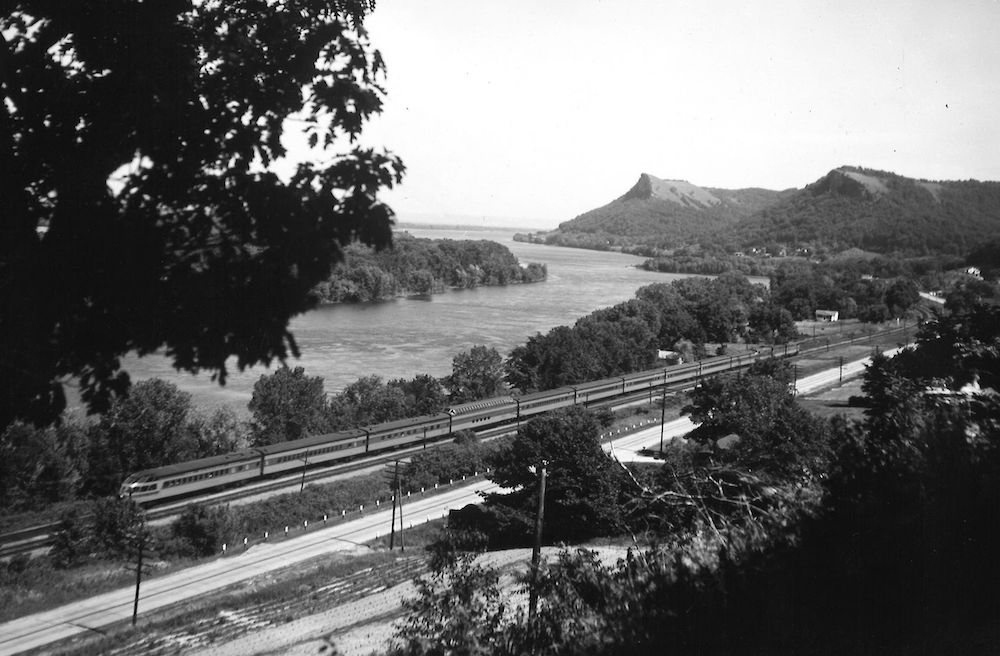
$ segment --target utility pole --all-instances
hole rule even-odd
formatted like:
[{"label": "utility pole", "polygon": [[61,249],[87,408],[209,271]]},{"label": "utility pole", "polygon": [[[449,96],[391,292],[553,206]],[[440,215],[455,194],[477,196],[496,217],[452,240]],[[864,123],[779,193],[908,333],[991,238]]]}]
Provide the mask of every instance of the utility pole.
[{"label": "utility pole", "polygon": [[400,537],[400,546],[401,552],[405,552],[404,535],[403,510],[403,506],[401,490],[401,483],[398,474],[398,464],[397,466],[396,489],[396,496],[399,501],[399,515]]},{"label": "utility pole", "polygon": [[306,474],[306,470],[308,463],[308,457],[309,453],[307,449],[305,454],[300,487],[300,493],[302,493],[304,489],[304,486]]},{"label": "utility pole", "polygon": [[146,528],[145,522],[145,518],[140,518],[138,527],[135,532],[129,536],[132,540],[135,546],[136,552],[136,584],[133,611],[132,622],[133,627],[137,624],[138,608],[143,568],[143,562],[144,558],[157,558],[156,552],[149,548],[150,542],[150,536]]},{"label": "utility pole", "polygon": [[546,468],[544,465],[540,468],[539,477],[538,502],[535,526],[535,542],[533,547],[531,564],[532,572],[531,585],[529,597],[529,619],[533,618],[536,614],[538,598],[538,574],[540,562],[540,552],[542,539],[544,515],[544,501],[546,481]]},{"label": "utility pole", "polygon": [[661,456],[663,451],[663,446],[665,425],[665,398],[666,388],[664,384],[661,396],[661,423],[660,440],[659,449]]},{"label": "utility pole", "polygon": [[143,542],[141,528],[140,533],[136,543],[137,558],[136,573],[136,582],[132,622],[133,627],[137,624],[138,605],[140,596],[140,591],[143,557]]},{"label": "utility pole", "polygon": [[403,539],[403,507],[401,491],[400,464],[398,459],[393,463],[393,470],[391,474],[392,480],[390,486],[393,491],[393,503],[390,536],[390,550],[394,549],[395,537],[396,517],[397,503],[399,509],[400,545],[401,551],[405,552],[405,547]]},{"label": "utility pole", "polygon": [[839,383],[841,383],[842,385],[843,379],[843,372],[844,360],[843,356],[840,356],[839,361]]}]

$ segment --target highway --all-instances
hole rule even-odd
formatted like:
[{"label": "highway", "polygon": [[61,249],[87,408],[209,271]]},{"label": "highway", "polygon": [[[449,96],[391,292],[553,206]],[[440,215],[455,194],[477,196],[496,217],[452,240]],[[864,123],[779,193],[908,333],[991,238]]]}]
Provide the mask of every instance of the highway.
[{"label": "highway", "polygon": [[[254,546],[245,553],[218,559],[168,575],[142,582],[139,614],[212,592],[226,586],[335,551],[351,550],[388,532],[392,511],[380,511],[352,521],[312,531],[292,540]],[[20,618],[0,625],[0,654],[13,654],[40,647],[88,630],[98,631],[108,625],[131,620],[135,592],[133,586],[79,601],[45,612]],[[481,500],[480,493],[499,490],[491,481],[481,480],[470,485],[460,486],[434,496],[409,498],[404,505],[405,520],[408,526],[443,517],[447,512]]]},{"label": "highway", "polygon": [[[660,423],[637,431],[627,436],[605,444],[603,448],[622,462],[656,462],[656,459],[643,454],[659,450],[661,434]],[[866,365],[870,364],[871,357],[864,358],[844,363],[843,367],[832,368],[803,378],[796,382],[795,391],[796,395],[804,396],[838,385],[842,382],[863,374]],[[675,437],[682,436],[694,428],[694,424],[686,417],[664,423],[662,432],[664,443]],[[895,348],[884,352],[885,356],[892,357],[902,349]]]},{"label": "highway", "polygon": [[[386,533],[390,524],[391,510],[382,510],[351,521],[308,532],[297,538],[273,544],[256,545],[244,553],[221,558],[171,574],[151,579],[143,583],[139,608],[140,614],[212,592],[235,583],[334,551],[353,549]],[[0,625],[0,654],[13,654],[41,647],[86,631],[101,631],[103,627],[131,620],[134,597],[134,586],[79,601],[48,611],[16,619]],[[407,526],[446,516],[449,510],[481,501],[480,493],[498,491],[498,487],[489,481],[480,480],[428,497],[411,497],[405,501],[404,511]],[[638,453],[644,448],[658,449],[661,432],[659,423],[605,444],[605,448],[623,462],[656,460]],[[796,394],[806,394],[838,384],[841,374],[839,367],[804,378],[796,383]],[[686,417],[665,423],[662,436],[665,441],[683,435],[694,427]],[[859,375],[870,358],[844,364],[843,379]],[[900,349],[885,352],[891,356]]]}]

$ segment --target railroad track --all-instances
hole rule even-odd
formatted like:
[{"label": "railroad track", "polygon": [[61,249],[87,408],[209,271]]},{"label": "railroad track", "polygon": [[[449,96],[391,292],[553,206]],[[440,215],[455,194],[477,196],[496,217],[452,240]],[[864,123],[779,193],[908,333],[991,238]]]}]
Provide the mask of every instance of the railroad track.
[{"label": "railroad track", "polygon": [[[297,485],[326,480],[332,481],[368,469],[379,469],[387,463],[423,450],[422,445],[403,449],[363,460],[329,466],[321,466],[313,471],[305,470],[270,480],[212,493],[207,495],[191,497],[167,504],[146,509],[146,519],[150,522],[164,522],[176,517],[191,503],[231,503],[245,498],[292,488]],[[0,535],[0,560],[23,554],[36,552],[50,547],[59,525],[58,521]],[[848,345],[881,340],[894,335],[904,335],[913,330],[913,326],[904,325],[866,335],[833,341],[826,337],[801,340],[797,357],[807,356]],[[656,389],[644,390],[596,403],[593,407],[615,406],[621,407],[647,401],[651,402],[662,393],[675,394],[691,388],[697,383],[689,381]],[[517,424],[510,423],[480,431],[480,435],[486,439],[492,439],[516,431]],[[443,438],[433,445],[449,441]]]},{"label": "railroad track", "polygon": [[[231,503],[249,497],[300,487],[307,483],[330,481],[356,474],[369,469],[374,470],[382,469],[389,462],[405,458],[422,450],[420,445],[361,460],[299,472],[284,475],[279,478],[253,483],[236,488],[214,492],[208,495],[196,496],[145,509],[145,520],[150,523],[161,523],[173,519],[191,504],[214,504]],[[59,525],[57,521],[0,535],[0,559],[7,559],[21,554],[38,552],[51,546]]]}]

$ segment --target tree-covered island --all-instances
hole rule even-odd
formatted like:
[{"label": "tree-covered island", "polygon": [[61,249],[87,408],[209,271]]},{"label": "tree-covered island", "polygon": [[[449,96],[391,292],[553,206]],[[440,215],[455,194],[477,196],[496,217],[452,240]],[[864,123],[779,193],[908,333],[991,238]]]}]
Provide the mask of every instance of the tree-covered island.
[{"label": "tree-covered island", "polygon": [[535,263],[522,266],[508,248],[496,242],[485,240],[440,240],[417,238],[405,233],[395,235],[393,246],[382,251],[354,243],[345,249],[346,259],[335,268],[330,277],[314,289],[322,303],[343,303],[377,301],[407,295],[426,295],[447,290],[543,281],[547,275],[546,265]]}]

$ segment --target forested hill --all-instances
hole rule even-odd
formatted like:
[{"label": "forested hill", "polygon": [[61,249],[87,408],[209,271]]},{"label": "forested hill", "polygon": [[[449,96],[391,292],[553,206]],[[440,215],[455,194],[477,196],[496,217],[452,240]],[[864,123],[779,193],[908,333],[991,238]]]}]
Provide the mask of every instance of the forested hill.
[{"label": "forested hill", "polygon": [[1000,235],[1000,182],[956,181],[933,182],[908,178],[888,172],[845,166],[833,170],[812,184],[784,198],[718,235],[719,239],[746,248],[775,243],[793,247],[819,247],[829,251],[839,251],[854,247],[881,253],[897,253],[909,255],[942,254],[965,254],[986,239]]},{"label": "forested hill", "polygon": [[404,233],[395,235],[392,247],[381,252],[355,243],[345,249],[345,261],[337,266],[330,278],[316,287],[314,291],[323,303],[363,302],[392,298],[397,296],[439,293],[449,288],[467,288],[539,281],[546,279],[547,271],[545,265],[532,263],[522,267],[516,257],[502,244],[485,240],[436,240],[417,238]]},{"label": "forested hill", "polygon": [[698,241],[718,229],[730,226],[755,212],[775,204],[783,193],[762,189],[731,190],[699,187],[686,181],[660,179],[644,172],[631,189],[616,200],[561,224],[557,230],[545,236],[544,241],[551,244],[601,249],[642,245],[660,248],[669,248]]},{"label": "forested hill", "polygon": [[805,188],[780,191],[761,189],[730,190],[697,186],[683,181],[659,179],[644,173],[628,192],[605,206],[586,212],[547,234],[515,237],[559,245],[605,250],[618,249],[649,255],[662,255],[678,247],[699,244],[712,250],[733,252],[757,249],[773,252],[803,250],[834,252],[855,248],[886,254],[913,255],[966,254],[981,242],[1000,235],[1000,182],[956,181],[930,181],[908,178],[889,172],[844,166],[833,170]]}]

